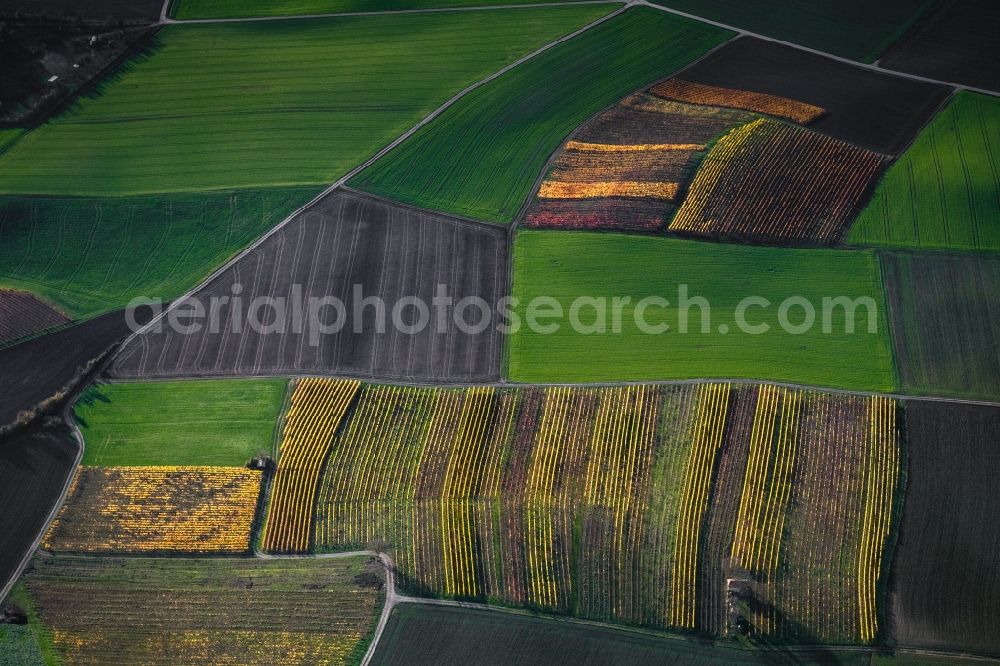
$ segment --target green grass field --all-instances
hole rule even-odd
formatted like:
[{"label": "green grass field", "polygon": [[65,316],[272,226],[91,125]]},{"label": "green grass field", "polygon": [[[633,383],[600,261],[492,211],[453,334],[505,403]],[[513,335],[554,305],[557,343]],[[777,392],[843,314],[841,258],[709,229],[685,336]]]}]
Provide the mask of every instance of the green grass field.
[{"label": "green grass field", "polygon": [[935,0],[883,0],[879,2],[867,2],[863,0],[849,0],[833,3],[822,0],[768,0],[753,2],[742,0],[654,0],[657,4],[775,38],[863,62],[874,62],[890,46],[902,37],[913,24],[935,4]]},{"label": "green grass field", "polygon": [[178,465],[242,466],[258,452],[271,452],[275,424],[283,404],[287,383],[285,379],[229,379],[133,383],[98,384],[86,390],[75,410],[86,444],[83,464],[102,466],[153,466]]},{"label": "green grass field", "polygon": [[522,4],[542,3],[548,0],[259,0],[251,4],[240,0],[173,0],[170,9],[170,16],[182,20],[252,16],[268,16],[380,11],[470,7],[487,5]]},{"label": "green grass field", "polygon": [[27,131],[19,128],[10,128],[8,129],[0,129],[0,155],[4,152],[24,134]]},{"label": "green grass field", "polygon": [[84,99],[52,121],[30,133],[0,157],[0,193],[115,195],[238,188],[329,184],[374,153],[457,92],[538,47],[611,11],[615,5],[583,5],[566,7],[198,25],[162,27],[148,53],[136,57],[103,83],[99,94]]},{"label": "green grass field", "polygon": [[[702,243],[677,239],[613,234],[523,231],[516,236],[513,295],[520,300],[515,311],[524,323],[528,302],[537,297],[553,297],[566,314],[554,335],[531,331],[524,325],[508,339],[510,379],[523,382],[560,382],[718,378],[764,379],[831,387],[885,391],[895,388],[894,369],[877,260],[872,251],[802,250]],[[609,300],[607,311],[608,334],[574,332],[569,317],[571,303],[580,296],[600,298],[632,297],[622,309],[620,333],[613,333],[613,311]],[[844,307],[833,308],[827,333],[823,331],[823,297],[870,297],[875,311],[875,333],[869,333],[867,308],[857,308],[854,334],[848,334]],[[815,326],[794,335],[780,326],[780,305],[791,296],[804,297],[816,311]],[[681,332],[679,289],[686,284],[688,297],[704,296],[710,307],[708,329],[703,331],[702,307],[688,307],[688,333]],[[643,333],[635,321],[636,304],[650,295],[671,301],[667,309],[654,303],[644,314],[651,326],[667,324],[670,330],[654,335]],[[768,324],[769,330],[758,335],[741,330],[736,312],[740,301],[751,296],[765,298],[772,304],[748,307],[743,316],[748,325]],[[805,321],[805,308],[796,306],[787,311],[787,321],[796,326]],[[595,310],[584,303],[578,318],[585,325],[596,320]]]},{"label": "green grass field", "polygon": [[1000,158],[1000,100],[981,94],[959,92],[918,137],[914,143],[885,174],[871,201],[851,229],[848,240],[851,244],[894,247],[987,250],[1000,250],[1000,174],[997,169]]},{"label": "green grass field", "polygon": [[351,179],[350,186],[410,204],[491,222],[508,223],[514,219],[550,156],[579,124],[625,95],[670,74],[730,36],[728,32],[645,8],[634,8],[546,52],[466,96],[378,162]]},{"label": "green grass field", "polygon": [[75,318],[85,318],[102,312],[122,308],[137,295],[168,300],[192,288],[219,265],[318,193],[318,188],[281,188],[263,190],[115,198],[48,197],[0,197],[0,286],[22,288],[38,293],[65,309]]}]

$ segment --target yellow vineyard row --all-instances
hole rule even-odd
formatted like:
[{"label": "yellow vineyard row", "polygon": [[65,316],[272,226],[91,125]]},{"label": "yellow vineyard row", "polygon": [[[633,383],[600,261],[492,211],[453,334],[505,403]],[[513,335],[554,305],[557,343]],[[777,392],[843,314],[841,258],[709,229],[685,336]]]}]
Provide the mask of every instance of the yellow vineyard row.
[{"label": "yellow vineyard row", "polygon": [[728,384],[702,386],[699,390],[697,413],[692,425],[691,446],[685,471],[681,505],[676,526],[675,549],[671,582],[671,625],[695,629],[696,588],[699,542],[704,513],[709,499],[710,483],[717,453],[722,442],[723,427],[729,400],[730,388]]},{"label": "yellow vineyard row", "polygon": [[316,491],[322,463],[338,427],[360,385],[357,381],[306,378],[297,383],[287,416],[263,539],[263,548],[268,551],[283,552],[308,551]]},{"label": "yellow vineyard row", "polygon": [[632,197],[660,199],[670,201],[676,198],[679,187],[677,183],[671,182],[613,181],[569,182],[547,180],[541,184],[538,195],[541,199],[581,199],[611,197]]},{"label": "yellow vineyard row", "polygon": [[864,470],[865,488],[864,512],[860,529],[861,533],[860,546],[857,559],[860,630],[861,639],[866,642],[874,639],[878,630],[876,610],[876,584],[881,574],[882,556],[890,525],[893,497],[899,472],[899,451],[895,444],[896,414],[894,402],[884,398],[873,398],[869,404],[869,430],[865,441],[867,457]]}]

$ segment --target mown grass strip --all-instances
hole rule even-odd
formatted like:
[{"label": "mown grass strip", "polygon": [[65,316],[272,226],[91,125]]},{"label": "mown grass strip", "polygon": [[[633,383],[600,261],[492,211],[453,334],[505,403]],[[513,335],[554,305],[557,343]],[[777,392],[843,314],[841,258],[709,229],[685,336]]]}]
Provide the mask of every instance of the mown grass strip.
[{"label": "mown grass strip", "polygon": [[514,219],[550,156],[571,131],[591,116],[625,95],[673,72],[731,36],[729,32],[646,8],[632,8],[567,42],[554,47],[470,93],[383,158],[349,181],[351,186],[406,203],[505,225]]},{"label": "mown grass strip", "polygon": [[77,405],[75,412],[86,442],[83,465],[120,466],[161,466],[172,465],[243,466],[257,453],[270,451],[275,421],[282,404],[287,383],[285,379],[240,379],[236,380],[201,380],[137,383],[98,384],[86,390]]}]

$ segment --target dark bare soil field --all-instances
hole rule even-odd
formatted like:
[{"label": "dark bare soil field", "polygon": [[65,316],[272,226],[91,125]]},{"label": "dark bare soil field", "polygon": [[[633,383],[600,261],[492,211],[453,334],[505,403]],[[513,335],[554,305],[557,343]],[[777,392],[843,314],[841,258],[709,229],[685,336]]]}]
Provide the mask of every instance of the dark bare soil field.
[{"label": "dark bare soil field", "polygon": [[79,91],[88,87],[91,81],[117,66],[130,54],[147,44],[145,39],[152,31],[139,27],[129,28],[100,24],[54,21],[32,21],[22,22],[4,21],[0,15],[0,60],[3,64],[3,79],[0,85],[0,125],[34,126],[59,109]]},{"label": "dark bare soil field", "polygon": [[129,331],[123,312],[114,312],[56,332],[29,340],[0,351],[0,418],[0,427],[13,422],[21,411],[32,409],[64,388],[76,378],[80,370],[126,336]]},{"label": "dark bare soil field", "polygon": [[[347,191],[337,191],[303,213],[194,295],[208,313],[213,298],[240,296],[225,304],[220,299],[215,333],[210,325],[186,335],[165,323],[161,332],[150,331],[128,343],[110,370],[119,378],[187,376],[276,375],[307,372],[332,372],[370,378],[482,381],[499,378],[502,336],[491,326],[480,332],[463,333],[454,322],[456,307],[438,308],[431,305],[438,285],[443,285],[457,307],[464,298],[480,298],[492,309],[505,291],[507,282],[506,230],[418,211]],[[393,326],[393,306],[407,298],[420,297],[429,308],[427,324],[420,332],[406,333]],[[376,305],[363,306],[356,294],[366,298],[377,296],[386,304],[384,326],[379,328]],[[341,312],[336,305],[325,306],[310,317],[310,298],[335,298],[345,306]],[[398,311],[405,325],[418,324],[418,313],[412,302]],[[471,305],[463,310],[466,322],[480,322],[480,309]],[[309,325],[313,318],[329,326],[325,331]],[[273,305],[262,305],[262,297],[274,297]],[[304,303],[299,317],[295,303]]]},{"label": "dark bare soil field", "polygon": [[0,0],[0,17],[17,17],[28,18],[37,17],[56,18],[64,20],[78,20],[113,23],[120,21],[128,23],[148,23],[158,20],[163,0],[88,0],[84,2],[77,0]]},{"label": "dark bare soil field", "polygon": [[1000,609],[1000,495],[997,482],[997,469],[1000,464],[1000,408],[992,407],[913,401],[907,407],[908,453],[909,463],[906,495],[890,589],[890,638],[900,645],[966,651],[1000,656],[1000,631],[996,630]]},{"label": "dark bare soil field", "polygon": [[68,429],[61,422],[59,426],[36,427],[7,438],[0,438],[0,535],[0,588],[4,587],[37,536],[63,487],[76,459],[77,445]]},{"label": "dark bare soil field", "polygon": [[0,348],[24,336],[33,335],[45,330],[68,323],[69,319],[60,311],[27,292],[4,289],[0,289]]},{"label": "dark bare soil field", "polygon": [[394,607],[371,664],[416,666],[503,665],[570,665],[574,666],[670,664],[700,664],[713,665],[806,663],[867,665],[872,656],[865,652],[839,652],[820,648],[790,651],[779,646],[760,646],[755,650],[741,649],[738,643],[723,644],[675,637],[667,638],[606,626],[589,626],[543,617],[518,616],[502,612],[412,604],[402,604]]},{"label": "dark bare soil field", "polygon": [[1000,69],[996,64],[1000,59],[1000,42],[997,38],[997,27],[1000,23],[1000,4],[993,0],[944,0],[902,40],[887,52],[878,62],[881,67],[1000,92]]},{"label": "dark bare soil field", "polygon": [[1000,291],[1000,258],[988,255],[882,254],[881,260],[891,319],[891,326],[901,384],[907,392],[973,398],[1000,398],[1000,309],[997,305],[997,295]]},{"label": "dark bare soil field", "polygon": [[869,71],[828,58],[778,44],[742,36],[677,75],[686,81],[777,95],[824,108],[828,113],[810,125],[810,129],[882,153],[896,154],[904,148],[941,105],[951,90],[947,87],[913,81]]}]

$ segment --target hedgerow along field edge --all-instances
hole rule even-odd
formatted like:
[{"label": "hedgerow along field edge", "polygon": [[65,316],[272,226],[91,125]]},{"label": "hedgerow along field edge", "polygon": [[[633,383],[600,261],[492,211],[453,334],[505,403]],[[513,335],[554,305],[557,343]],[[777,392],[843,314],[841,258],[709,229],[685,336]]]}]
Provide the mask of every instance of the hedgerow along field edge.
[{"label": "hedgerow along field edge", "polygon": [[282,407],[287,385],[287,379],[226,379],[139,383],[133,382],[94,385],[86,390],[76,405],[75,414],[86,443],[82,464],[106,466],[244,466],[255,454],[271,452],[276,420]]},{"label": "hedgerow along field edge", "polygon": [[569,41],[552,48],[470,93],[373,165],[350,180],[349,186],[408,204],[505,225],[514,220],[551,155],[571,132],[593,115],[627,95],[674,72],[730,37],[732,33],[648,8],[636,6]]},{"label": "hedgerow along field edge", "polygon": [[329,184],[378,151],[456,93],[545,44],[585,26],[619,5],[585,5],[559,7],[171,26],[160,28],[148,53],[130,60],[71,108],[23,138],[0,157],[0,194],[122,195],[185,191]]},{"label": "hedgerow along field edge", "polygon": [[[508,337],[508,377],[519,382],[583,382],[731,378],[759,379],[869,391],[891,391],[896,384],[885,302],[874,252],[753,247],[620,234],[552,231],[521,231],[515,239],[513,296],[520,301],[516,312],[524,323],[527,305],[535,298],[553,297],[563,310],[560,329],[552,334],[538,333],[524,326]],[[607,334],[577,334],[566,317],[573,301],[580,297],[611,298],[627,296],[633,299],[622,308],[621,333],[613,333],[610,307]],[[864,308],[858,309],[854,334],[845,334],[847,323],[843,308],[831,310],[829,333],[823,333],[820,316],[822,297],[872,298],[875,308],[874,334],[868,332],[869,315]],[[800,335],[782,330],[776,316],[781,302],[792,296],[804,297],[817,310],[816,324]],[[681,286],[686,284],[688,297],[705,297],[711,308],[709,331],[703,333],[700,307],[691,307],[687,334],[678,332],[680,321],[676,310]],[[768,324],[771,328],[759,336],[741,331],[736,324],[736,308],[744,297],[764,297],[772,304],[766,308],[750,307],[748,324]],[[671,330],[660,334],[643,334],[634,317],[637,303],[652,295],[670,300],[670,310],[652,306],[644,315],[651,325],[667,324]],[[797,325],[805,322],[802,307],[789,312],[789,321]],[[593,309],[583,308],[580,320],[588,325],[594,322]]]}]

